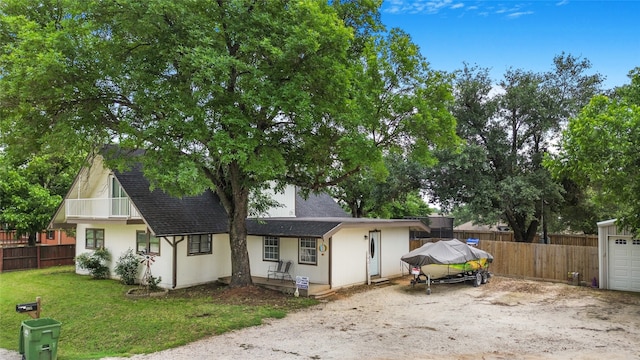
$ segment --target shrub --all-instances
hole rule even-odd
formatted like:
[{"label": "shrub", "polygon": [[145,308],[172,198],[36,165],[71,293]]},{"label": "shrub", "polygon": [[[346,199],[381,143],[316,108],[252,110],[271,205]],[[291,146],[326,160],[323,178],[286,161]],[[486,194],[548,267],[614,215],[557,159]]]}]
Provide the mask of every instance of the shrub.
[{"label": "shrub", "polygon": [[126,252],[121,255],[118,259],[115,266],[114,271],[120,278],[121,282],[127,285],[134,285],[137,278],[140,262],[138,257],[130,247]]},{"label": "shrub", "polygon": [[148,282],[147,287],[148,291],[156,291],[160,289],[161,288],[157,285],[161,282],[161,277],[158,277],[150,276],[148,280]]},{"label": "shrub", "polygon": [[75,260],[78,266],[83,269],[88,270],[91,276],[95,279],[104,279],[109,278],[110,272],[107,263],[111,260],[111,256],[107,249],[102,248],[96,250],[92,253],[84,253],[76,256]]}]

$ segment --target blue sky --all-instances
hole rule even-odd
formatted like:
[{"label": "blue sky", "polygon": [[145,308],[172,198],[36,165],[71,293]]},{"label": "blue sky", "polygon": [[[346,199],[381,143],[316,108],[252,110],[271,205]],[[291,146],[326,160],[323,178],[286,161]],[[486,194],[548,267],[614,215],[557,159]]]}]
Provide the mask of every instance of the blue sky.
[{"label": "blue sky", "polygon": [[535,0],[523,1],[407,0],[385,0],[382,6],[382,21],[388,28],[398,27],[409,33],[431,65],[433,69],[451,71],[462,68],[464,62],[490,68],[493,79],[498,81],[509,67],[540,72],[551,70],[553,57],[563,52],[588,59],[592,64],[592,72],[598,72],[606,77],[604,87],[609,88],[629,83],[627,72],[640,65],[640,0],[614,1]]}]

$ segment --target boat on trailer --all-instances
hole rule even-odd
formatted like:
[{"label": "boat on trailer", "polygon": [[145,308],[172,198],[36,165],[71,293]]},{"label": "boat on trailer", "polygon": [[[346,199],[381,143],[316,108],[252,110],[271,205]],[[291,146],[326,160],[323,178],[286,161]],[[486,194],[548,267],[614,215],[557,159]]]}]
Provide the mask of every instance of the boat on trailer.
[{"label": "boat on trailer", "polygon": [[456,239],[427,243],[401,257],[401,260],[408,264],[414,277],[411,281],[412,287],[419,283],[427,283],[427,294],[431,293],[430,283],[451,283],[471,281],[474,286],[479,286],[487,282],[491,275],[488,269],[490,264],[493,260],[493,256],[487,252],[466,244]]}]

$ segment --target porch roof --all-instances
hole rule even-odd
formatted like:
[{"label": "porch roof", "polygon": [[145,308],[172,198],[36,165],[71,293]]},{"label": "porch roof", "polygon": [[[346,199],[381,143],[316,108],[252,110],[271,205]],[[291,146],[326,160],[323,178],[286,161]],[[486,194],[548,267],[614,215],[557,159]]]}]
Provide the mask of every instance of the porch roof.
[{"label": "porch roof", "polygon": [[418,220],[406,219],[377,219],[367,218],[331,217],[318,217],[314,218],[282,218],[248,219],[247,222],[248,234],[260,236],[299,237],[314,237],[327,239],[340,230],[347,228],[365,227],[374,228],[408,227],[411,230],[425,231],[429,232],[431,229],[422,222]]}]

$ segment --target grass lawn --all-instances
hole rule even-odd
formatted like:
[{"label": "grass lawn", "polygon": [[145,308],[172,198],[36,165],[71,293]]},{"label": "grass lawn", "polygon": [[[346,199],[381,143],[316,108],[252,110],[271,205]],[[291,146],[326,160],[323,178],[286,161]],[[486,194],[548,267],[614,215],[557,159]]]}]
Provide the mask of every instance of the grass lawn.
[{"label": "grass lawn", "polygon": [[122,285],[117,280],[94,280],[89,277],[75,274],[73,265],[37,270],[0,273],[0,348],[18,350],[18,338],[21,321],[31,319],[27,314],[15,313],[15,304],[33,302],[38,295],[42,298],[41,318],[49,317],[61,322],[61,331],[58,343],[58,358],[62,360],[69,359],[91,359],[112,356],[127,356],[140,353],[149,353],[186,344],[201,338],[249,326],[260,325],[263,318],[282,318],[289,311],[315,304],[315,300],[304,298],[296,298],[265,290],[253,289],[247,292],[239,292],[225,287],[207,286],[171,291],[167,297],[159,298],[128,299],[124,294],[131,286]]}]

